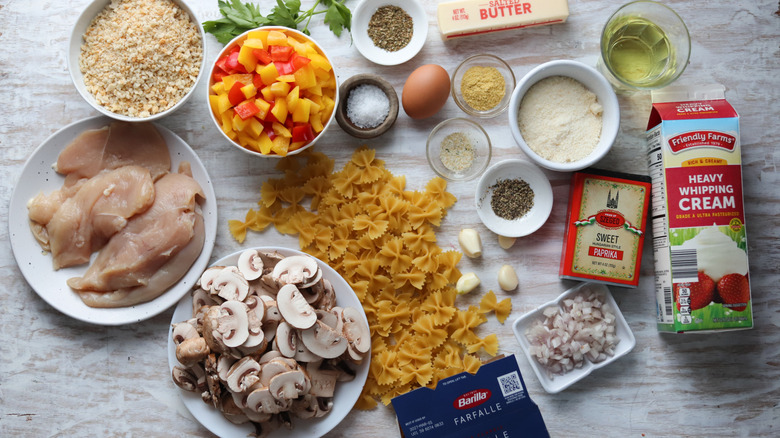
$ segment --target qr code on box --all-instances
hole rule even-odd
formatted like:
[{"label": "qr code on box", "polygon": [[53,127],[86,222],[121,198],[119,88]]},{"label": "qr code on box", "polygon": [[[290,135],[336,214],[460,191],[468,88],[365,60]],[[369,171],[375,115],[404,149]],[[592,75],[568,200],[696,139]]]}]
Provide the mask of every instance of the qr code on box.
[{"label": "qr code on box", "polygon": [[514,372],[509,373],[498,377],[498,382],[500,386],[503,396],[506,397],[519,392],[523,392],[523,388],[518,374],[515,370]]}]

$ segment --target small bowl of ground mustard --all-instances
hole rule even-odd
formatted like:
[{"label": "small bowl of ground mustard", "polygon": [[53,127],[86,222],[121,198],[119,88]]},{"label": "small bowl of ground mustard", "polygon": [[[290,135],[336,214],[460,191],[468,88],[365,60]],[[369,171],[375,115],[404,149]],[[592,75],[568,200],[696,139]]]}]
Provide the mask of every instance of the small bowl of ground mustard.
[{"label": "small bowl of ground mustard", "polygon": [[478,215],[487,228],[500,236],[511,237],[520,237],[528,235],[539,229],[547,220],[551,212],[553,201],[553,194],[550,182],[542,170],[532,163],[518,159],[509,159],[500,162],[490,167],[479,180],[476,190],[475,199]]},{"label": "small bowl of ground mustard", "polygon": [[485,170],[490,162],[492,151],[490,139],[488,135],[481,125],[471,120],[463,118],[451,118],[440,123],[433,129],[428,138],[426,152],[429,165],[439,176],[452,181],[466,181],[474,178]]},{"label": "small bowl of ground mustard", "polygon": [[483,118],[493,117],[503,112],[508,106],[511,96],[516,84],[516,79],[512,70],[506,62],[497,56],[489,54],[479,54],[470,57],[461,62],[452,75],[451,82],[451,93],[457,106],[471,116]]}]

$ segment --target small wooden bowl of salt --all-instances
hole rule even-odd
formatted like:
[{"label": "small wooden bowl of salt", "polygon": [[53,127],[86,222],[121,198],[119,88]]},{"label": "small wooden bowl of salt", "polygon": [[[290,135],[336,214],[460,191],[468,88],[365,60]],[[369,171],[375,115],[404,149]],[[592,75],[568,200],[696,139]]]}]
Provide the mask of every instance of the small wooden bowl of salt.
[{"label": "small wooden bowl of salt", "polygon": [[371,74],[359,74],[349,78],[340,85],[339,94],[344,97],[340,100],[336,112],[336,120],[343,130],[354,137],[364,139],[376,137],[386,132],[395,123],[399,109],[399,103],[397,93],[390,83],[379,76]]}]

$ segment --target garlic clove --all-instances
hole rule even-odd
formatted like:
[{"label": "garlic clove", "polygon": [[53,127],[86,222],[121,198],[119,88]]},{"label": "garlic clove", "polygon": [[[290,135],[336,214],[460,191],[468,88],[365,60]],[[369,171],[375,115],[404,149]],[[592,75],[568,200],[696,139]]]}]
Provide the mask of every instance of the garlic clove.
[{"label": "garlic clove", "polygon": [[517,288],[519,284],[519,280],[515,270],[509,265],[502,265],[498,272],[498,283],[502,290],[507,291],[511,291]]},{"label": "garlic clove", "polygon": [[480,284],[480,280],[475,273],[471,273],[463,274],[458,280],[456,284],[456,288],[457,294],[465,294],[470,292],[476,288]]},{"label": "garlic clove", "polygon": [[508,237],[499,235],[498,238],[498,242],[501,248],[506,249],[504,250],[511,248],[514,244],[516,240],[516,238],[512,237]]},{"label": "garlic clove", "polygon": [[482,245],[479,233],[475,229],[467,228],[461,230],[458,237],[458,240],[462,250],[465,255],[471,258],[476,258],[482,256]]}]

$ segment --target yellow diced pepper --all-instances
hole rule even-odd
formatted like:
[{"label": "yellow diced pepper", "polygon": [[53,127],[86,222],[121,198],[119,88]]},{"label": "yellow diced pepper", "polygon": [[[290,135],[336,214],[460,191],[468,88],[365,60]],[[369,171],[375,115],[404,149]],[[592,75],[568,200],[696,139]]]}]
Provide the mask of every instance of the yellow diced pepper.
[{"label": "yellow diced pepper", "polygon": [[273,31],[269,31],[267,38],[267,46],[275,45],[280,46],[288,46],[287,36],[281,31],[271,30]]},{"label": "yellow diced pepper", "polygon": [[311,65],[326,72],[330,72],[332,68],[331,64],[328,61],[324,56],[318,53],[312,53],[307,56],[311,61]]},{"label": "yellow diced pepper", "polygon": [[269,64],[263,67],[258,73],[260,74],[262,82],[266,85],[270,85],[276,81],[276,79],[279,75],[277,69],[273,63],[269,63]]},{"label": "yellow diced pepper", "polygon": [[309,113],[313,115],[314,114],[318,114],[321,110],[322,106],[307,98],[305,100],[309,102],[310,108]]},{"label": "yellow diced pepper", "polygon": [[296,53],[302,56],[305,56],[307,50],[307,46],[303,43],[292,37],[288,37],[288,44],[293,47]]},{"label": "yellow diced pepper", "polygon": [[246,122],[237,114],[235,114],[232,119],[232,125],[234,130],[242,131],[246,128],[249,118]]},{"label": "yellow diced pepper", "polygon": [[215,115],[222,114],[219,110],[219,96],[217,95],[209,95],[209,103],[212,113]]},{"label": "yellow diced pepper", "polygon": [[267,47],[267,38],[270,31],[264,30],[252,30],[247,35],[247,40],[256,39],[260,41],[263,46],[262,48]]},{"label": "yellow diced pepper", "polygon": [[272,84],[271,83],[270,88],[271,94],[276,97],[286,97],[290,91],[290,84],[286,82],[276,82]]},{"label": "yellow diced pepper", "polygon": [[300,148],[306,144],[306,142],[293,142],[289,145],[288,152],[291,152],[296,150]]},{"label": "yellow diced pepper", "polygon": [[335,106],[335,101],[328,96],[323,96],[322,100],[323,106],[320,113],[323,120],[329,120],[331,116],[333,110]]},{"label": "yellow diced pepper", "polygon": [[323,124],[322,124],[320,112],[316,114],[313,114],[310,118],[310,123],[312,128],[315,133],[317,133],[321,132],[324,128]]},{"label": "yellow diced pepper", "polygon": [[271,110],[271,112],[278,121],[283,123],[287,119],[288,112],[285,98],[276,98],[274,106]]},{"label": "yellow diced pepper", "polygon": [[224,85],[225,92],[229,92],[229,91],[236,82],[240,82],[245,85],[252,82],[252,78],[253,78],[252,74],[234,74],[232,75],[228,75],[223,77],[222,81]]},{"label": "yellow diced pepper", "polygon": [[261,133],[263,133],[264,127],[262,123],[258,120],[253,117],[247,120],[248,122],[246,130],[253,138],[259,138]]},{"label": "yellow diced pepper", "polygon": [[217,114],[222,114],[227,111],[232,107],[232,103],[231,105],[227,92],[222,94],[218,95],[218,100],[217,104],[218,108]]},{"label": "yellow diced pepper", "polygon": [[322,96],[322,87],[319,85],[315,85],[307,90],[309,95]]},{"label": "yellow diced pepper", "polygon": [[299,98],[300,93],[300,89],[297,85],[286,95],[287,106],[289,111],[294,111],[297,105]]},{"label": "yellow diced pepper", "polygon": [[273,144],[271,150],[277,154],[281,156],[286,156],[290,145],[290,138],[279,136],[275,136],[272,141]]},{"label": "yellow diced pepper", "polygon": [[267,155],[271,153],[273,145],[273,142],[265,132],[261,132],[258,139],[258,143],[259,149],[261,153]]},{"label": "yellow diced pepper", "polygon": [[214,93],[218,94],[229,91],[225,90],[224,83],[225,82],[217,82],[213,84],[211,88]]},{"label": "yellow diced pepper", "polygon": [[310,111],[310,107],[311,101],[305,98],[299,100],[298,104],[292,114],[293,122],[302,123],[307,123],[309,120]]},{"label": "yellow diced pepper", "polygon": [[233,111],[227,111],[221,114],[221,127],[223,132],[228,135],[233,132],[233,128],[232,121]]},{"label": "yellow diced pepper", "polygon": [[264,99],[268,101],[273,101],[275,98],[271,89],[271,88],[270,84],[269,86],[265,87],[262,89],[260,91]]},{"label": "yellow diced pepper", "polygon": [[241,92],[242,92],[246,99],[248,99],[252,98],[256,96],[257,90],[252,82],[248,84],[241,88]]},{"label": "yellow diced pepper", "polygon": [[293,74],[289,74],[287,75],[282,75],[277,78],[277,81],[282,82],[290,83],[295,82],[295,77]]},{"label": "yellow diced pepper", "polygon": [[239,52],[238,58],[238,62],[244,66],[246,70],[250,72],[254,71],[257,65],[257,60],[252,52],[253,48],[244,44],[241,48]]},{"label": "yellow diced pepper", "polygon": [[272,123],[272,128],[275,134],[278,135],[285,137],[290,137],[292,136],[290,131],[283,125],[277,122]]},{"label": "yellow diced pepper", "polygon": [[262,39],[258,38],[247,38],[244,42],[242,48],[243,50],[243,47],[248,47],[254,49],[262,49],[265,47],[263,42]]},{"label": "yellow diced pepper", "polygon": [[312,68],[308,65],[307,65],[294,72],[297,86],[298,85],[301,90],[307,89],[316,85],[317,84],[316,77]]},{"label": "yellow diced pepper", "polygon": [[254,103],[258,107],[259,111],[259,113],[255,116],[261,120],[265,120],[270,109],[270,103],[262,99],[256,99]]}]

